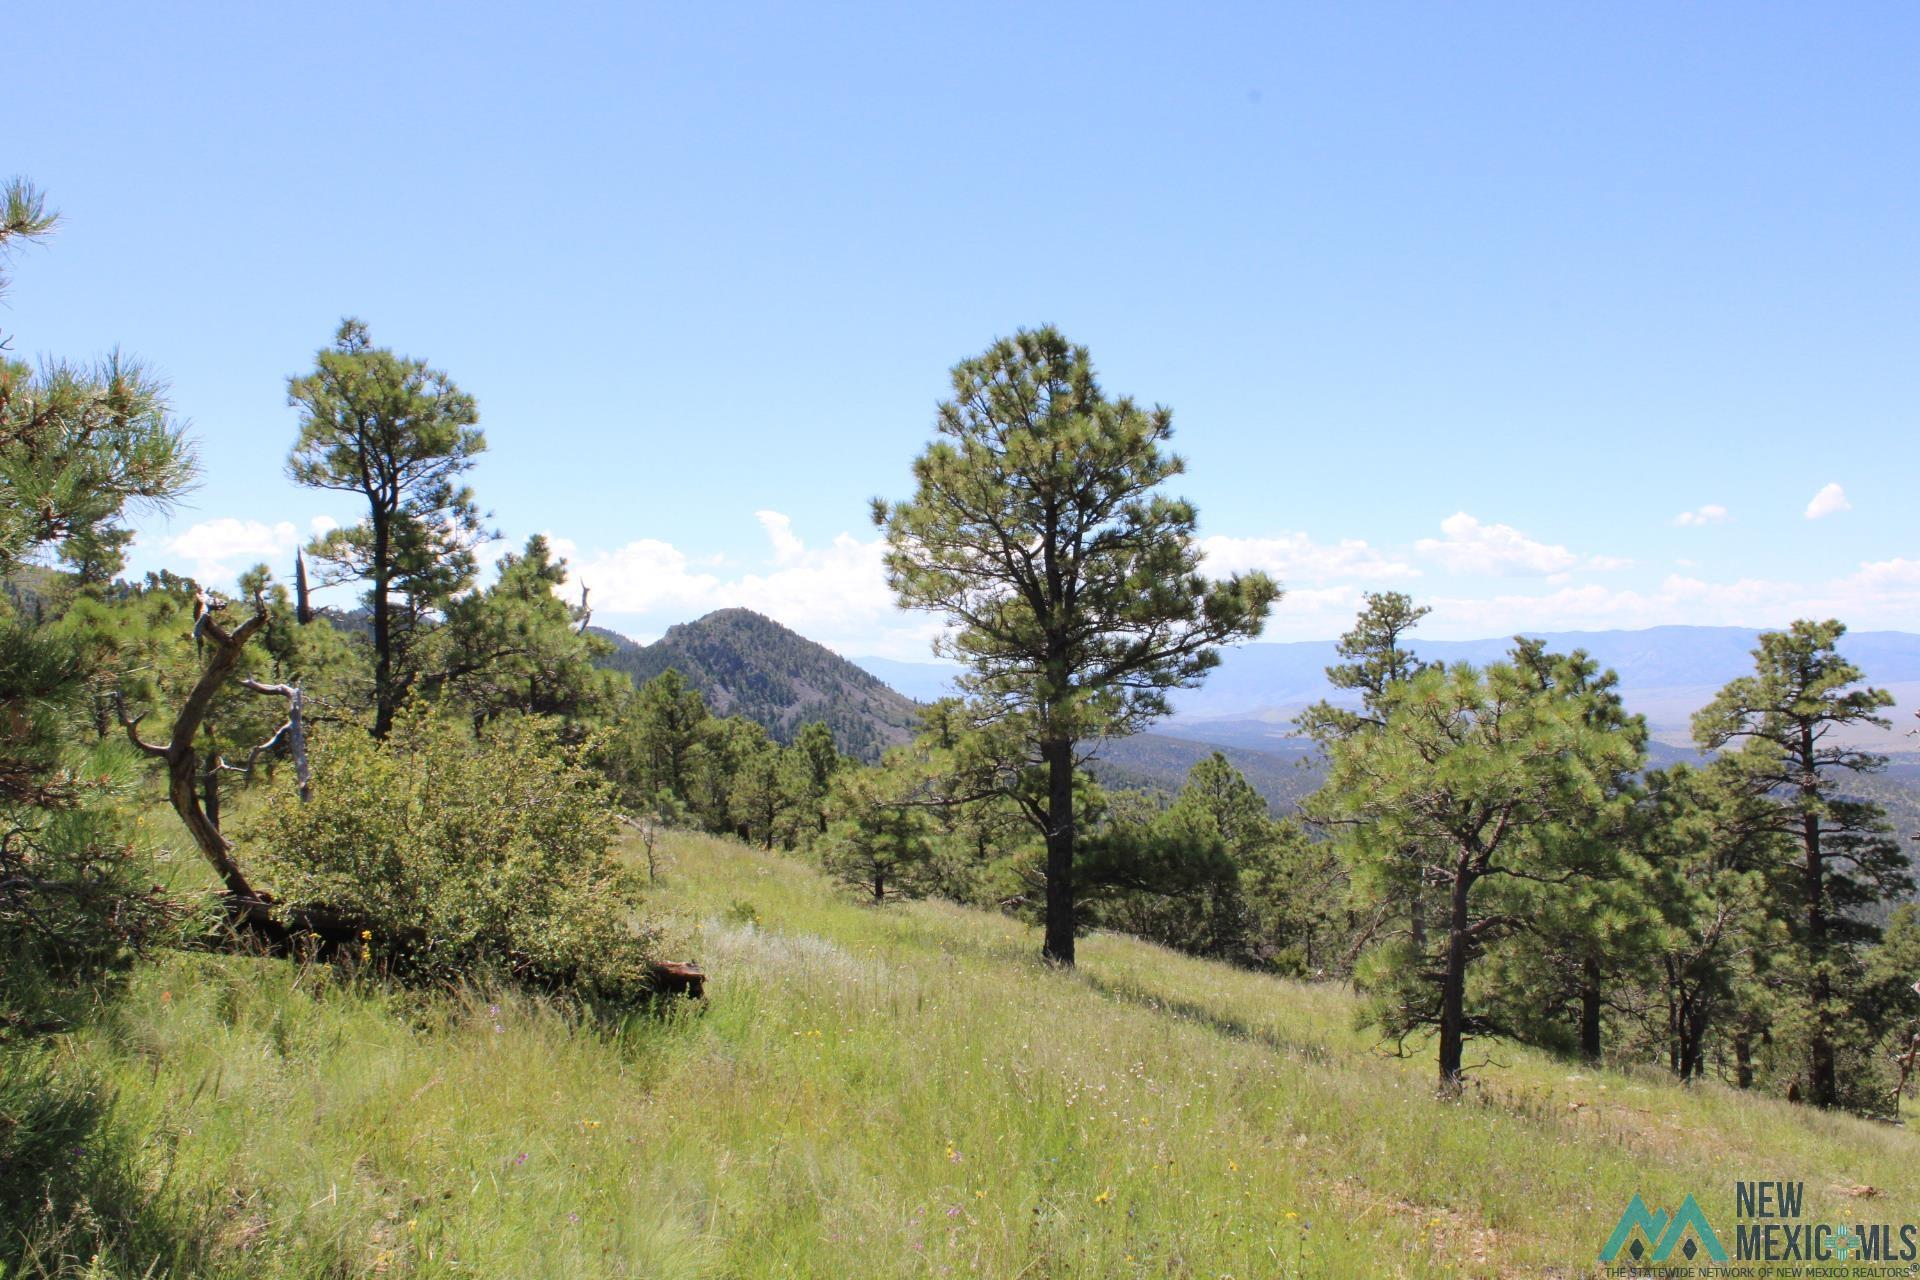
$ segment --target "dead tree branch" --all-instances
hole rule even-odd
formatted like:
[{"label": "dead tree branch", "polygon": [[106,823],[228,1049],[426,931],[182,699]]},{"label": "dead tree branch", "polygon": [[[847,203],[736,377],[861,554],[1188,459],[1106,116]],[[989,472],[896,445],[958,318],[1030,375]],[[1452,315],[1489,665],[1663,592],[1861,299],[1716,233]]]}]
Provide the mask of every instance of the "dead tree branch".
[{"label": "dead tree branch", "polygon": [[276,743],[285,735],[293,759],[300,798],[304,802],[311,798],[311,781],[306,745],[303,691],[299,686],[288,684],[269,685],[245,677],[240,684],[256,694],[286,697],[289,707],[288,719],[270,740],[255,748],[245,768],[250,775],[257,757]]},{"label": "dead tree branch", "polygon": [[218,607],[203,593],[194,629],[196,643],[203,647],[211,642],[212,653],[176,717],[168,743],[163,746],[144,741],[136,731],[142,716],[128,716],[123,698],[117,701],[117,713],[131,743],[145,754],[166,761],[170,801],[195,842],[233,896],[252,899],[258,896],[233,858],[231,845],[205,811],[198,785],[200,766],[194,742],[216,696],[237,669],[248,641],[266,625],[269,615],[257,602],[254,614],[230,632],[215,617]]}]

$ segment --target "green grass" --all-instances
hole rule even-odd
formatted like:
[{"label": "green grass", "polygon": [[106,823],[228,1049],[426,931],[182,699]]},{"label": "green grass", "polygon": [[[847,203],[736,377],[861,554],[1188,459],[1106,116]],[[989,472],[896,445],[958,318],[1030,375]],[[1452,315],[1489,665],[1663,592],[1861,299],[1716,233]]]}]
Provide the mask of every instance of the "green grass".
[{"label": "green grass", "polygon": [[1431,1061],[1385,1058],[1353,1024],[1350,995],[1203,963],[1120,937],[1088,938],[1077,973],[1044,970],[1032,932],[1003,917],[933,902],[878,910],[854,903],[801,863],[713,839],[682,837],[655,898],[713,975],[705,1009],[617,1025],[584,1023],[530,998],[474,992],[429,998],[270,960],[178,954],[144,969],[102,1019],[56,1046],[62,1065],[93,1068],[107,1084],[113,1125],[137,1144],[122,1181],[138,1190],[139,1255],[99,1260],[100,1274],[221,1276],[1216,1277],[1533,1274],[1542,1266],[1587,1269],[1632,1193],[1660,1207],[1693,1192],[1730,1243],[1735,1178],[1801,1179],[1819,1220],[1916,1221],[1920,1144],[1909,1132],[1705,1086],[1689,1090],[1504,1049],[1463,1101],[1434,1101]]}]

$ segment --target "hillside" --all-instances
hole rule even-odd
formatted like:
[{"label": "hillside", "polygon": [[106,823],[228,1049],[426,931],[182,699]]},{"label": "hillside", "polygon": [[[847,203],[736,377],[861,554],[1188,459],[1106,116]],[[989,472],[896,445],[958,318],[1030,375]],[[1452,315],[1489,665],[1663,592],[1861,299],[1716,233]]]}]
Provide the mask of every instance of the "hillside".
[{"label": "hillside", "polygon": [[672,667],[701,692],[711,710],[722,715],[742,714],[762,724],[780,741],[790,741],[802,725],[816,721],[828,724],[841,751],[871,763],[888,747],[908,740],[919,717],[914,703],[859,667],[764,616],[735,607],[711,613],[695,621],[671,627],[659,641],[644,647],[612,632],[595,631],[615,643],[615,650],[600,665],[627,673],[638,686]]},{"label": "hillside", "polygon": [[1195,764],[1218,751],[1240,772],[1278,814],[1286,814],[1319,785],[1322,774],[1319,759],[1310,744],[1296,739],[1253,747],[1156,732],[1099,742],[1087,767],[1089,772],[1105,785],[1177,792]]},{"label": "hillside", "polygon": [[1632,1195],[1669,1208],[1691,1193],[1731,1245],[1736,1177],[1804,1181],[1808,1222],[1908,1222],[1920,1217],[1920,1141],[1912,1132],[1707,1085],[1677,1089],[1657,1075],[1599,1072],[1502,1046],[1458,1104],[1432,1100],[1430,1049],[1395,1059],[1354,1028],[1350,995],[1201,962],[1116,936],[1087,938],[1076,973],[1041,967],[1034,933],[1006,917],[933,902],[876,910],[856,904],[802,863],[716,839],[676,836],[655,902],[713,975],[707,1008],[681,1016],[595,1025],[528,998],[475,990],[431,998],[268,960],[179,953],[141,971],[98,1025],[64,1037],[66,1058],[103,1072],[115,1122],[138,1136],[137,1159],[98,1176],[122,1179],[146,1254],[89,1274],[165,1273],[212,1277],[429,1276],[864,1277],[1423,1277],[1585,1274]]}]

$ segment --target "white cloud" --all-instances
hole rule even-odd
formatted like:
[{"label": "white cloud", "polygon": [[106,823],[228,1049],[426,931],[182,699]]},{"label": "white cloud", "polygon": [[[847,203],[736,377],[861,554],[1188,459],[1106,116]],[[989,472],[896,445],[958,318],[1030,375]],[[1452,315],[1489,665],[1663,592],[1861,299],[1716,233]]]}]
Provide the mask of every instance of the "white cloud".
[{"label": "white cloud", "polygon": [[1458,512],[1441,523],[1444,539],[1420,539],[1414,548],[1453,572],[1492,575],[1533,574],[1546,575],[1568,571],[1578,565],[1580,559],[1565,547],[1533,540],[1511,526],[1500,524],[1483,524],[1467,512]]},{"label": "white cloud", "polygon": [[1840,618],[1856,630],[1909,628],[1920,609],[1920,560],[1898,558],[1862,563],[1855,572],[1816,584],[1756,577],[1714,582],[1687,574],[1671,574],[1651,589],[1615,589],[1595,584],[1569,585],[1544,594],[1503,594],[1490,597],[1446,597],[1429,600],[1435,614],[1422,630],[1439,638],[1478,638],[1526,630],[1633,629],[1667,624],[1779,627],[1797,618]]},{"label": "white cloud", "polygon": [[1828,483],[1817,492],[1806,507],[1804,515],[1807,520],[1819,519],[1826,516],[1851,510],[1851,505],[1841,485],[1837,483]]},{"label": "white cloud", "polygon": [[582,553],[567,539],[552,539],[554,551],[569,561],[570,579],[575,586],[583,582],[592,588],[594,608],[617,613],[645,614],[663,610],[680,612],[705,611],[712,607],[722,583],[714,574],[691,571],[687,555],[671,544],[657,539],[639,539],[609,551]]},{"label": "white cloud", "polygon": [[1920,560],[1896,558],[1888,560],[1862,563],[1858,571],[1847,580],[1869,590],[1888,591],[1920,591]]},{"label": "white cloud", "polygon": [[1269,615],[1260,639],[1265,641],[1323,640],[1349,630],[1362,605],[1363,586],[1350,584],[1288,589]]},{"label": "white cloud", "polygon": [[1340,579],[1357,579],[1371,582],[1419,577],[1421,572],[1410,564],[1375,549],[1363,540],[1344,539],[1335,544],[1317,544],[1305,533],[1286,532],[1272,537],[1240,538],[1217,535],[1203,538],[1200,543],[1207,571],[1219,575],[1258,570],[1274,575],[1284,584],[1296,582],[1324,582]]},{"label": "white cloud", "polygon": [[772,542],[776,563],[789,564],[799,560],[804,554],[803,542],[792,532],[790,516],[771,510],[762,510],[755,513],[756,518],[762,525]]},{"label": "white cloud", "polygon": [[294,523],[282,521],[270,525],[259,521],[220,517],[196,523],[162,543],[166,553],[191,561],[193,576],[206,583],[224,583],[234,578],[239,571],[261,560],[272,562],[291,555],[302,540]]},{"label": "white cloud", "polygon": [[1672,521],[1674,525],[1682,527],[1695,527],[1724,522],[1729,518],[1728,510],[1724,505],[1710,503],[1693,510],[1679,513]]},{"label": "white cloud", "polygon": [[930,641],[941,629],[938,619],[897,610],[883,574],[884,541],[841,533],[825,546],[810,547],[793,531],[789,516],[764,510],[755,514],[770,540],[770,566],[765,571],[728,574],[708,556],[696,559],[672,544],[654,539],[641,539],[611,550],[582,552],[565,539],[554,539],[556,550],[570,561],[571,591],[586,583],[596,611],[621,615],[649,615],[647,630],[732,606],[752,609],[846,655],[928,659]]}]

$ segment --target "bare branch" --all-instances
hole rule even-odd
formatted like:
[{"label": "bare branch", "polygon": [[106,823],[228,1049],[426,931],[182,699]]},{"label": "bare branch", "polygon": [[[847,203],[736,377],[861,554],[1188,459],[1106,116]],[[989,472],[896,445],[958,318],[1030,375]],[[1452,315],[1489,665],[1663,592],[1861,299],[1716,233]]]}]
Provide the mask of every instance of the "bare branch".
[{"label": "bare branch", "polygon": [[124,696],[116,693],[115,700],[117,714],[130,742],[143,753],[151,756],[164,758],[167,754],[167,748],[147,742],[138,736],[137,726],[147,713],[143,711],[138,715],[128,717]]}]

